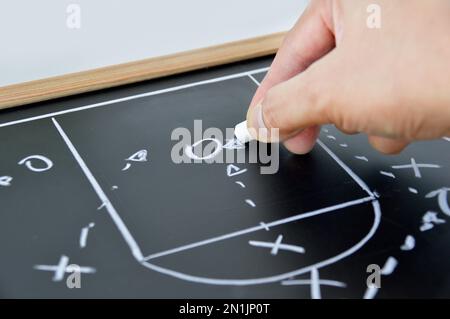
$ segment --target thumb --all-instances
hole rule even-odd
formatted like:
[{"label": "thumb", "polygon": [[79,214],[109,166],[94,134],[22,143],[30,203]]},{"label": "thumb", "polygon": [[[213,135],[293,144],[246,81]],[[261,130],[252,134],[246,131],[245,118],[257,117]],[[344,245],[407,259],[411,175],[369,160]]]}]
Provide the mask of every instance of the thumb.
[{"label": "thumb", "polygon": [[336,79],[338,72],[334,66],[336,52],[332,51],[327,55],[314,63],[307,70],[292,78],[275,86],[268,90],[262,100],[257,104],[250,106],[247,115],[247,121],[250,133],[259,140],[265,142],[276,142],[286,140],[296,135],[303,130],[312,126],[330,123],[329,112],[329,106],[331,102],[331,96],[336,97],[336,92],[332,85],[340,82]]}]

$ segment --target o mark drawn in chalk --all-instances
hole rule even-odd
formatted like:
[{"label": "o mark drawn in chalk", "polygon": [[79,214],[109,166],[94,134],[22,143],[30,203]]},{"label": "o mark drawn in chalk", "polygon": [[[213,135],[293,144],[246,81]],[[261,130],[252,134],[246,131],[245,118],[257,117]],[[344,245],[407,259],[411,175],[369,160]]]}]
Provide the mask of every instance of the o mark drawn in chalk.
[{"label": "o mark drawn in chalk", "polygon": [[14,179],[10,176],[1,176],[0,179],[0,186],[2,186],[6,187],[11,185],[11,181]]},{"label": "o mark drawn in chalk", "polygon": [[[41,155],[32,155],[25,158],[18,162],[19,166],[20,165],[26,164],[24,165],[30,170],[34,172],[43,172],[48,170],[52,168],[53,166],[53,162],[49,159]],[[36,160],[41,161],[46,165],[42,167],[35,167],[32,162]]]},{"label": "o mark drawn in chalk", "polygon": [[[191,145],[186,146],[185,149],[185,154],[190,158],[194,160],[208,160],[213,158],[217,155],[219,154],[223,147],[221,142],[218,140],[214,138],[205,138],[207,139],[200,140]],[[216,147],[214,151],[210,154],[203,155],[201,156],[197,156],[193,151],[196,146],[200,145],[204,142],[206,142],[208,141],[212,142],[216,144]]]}]

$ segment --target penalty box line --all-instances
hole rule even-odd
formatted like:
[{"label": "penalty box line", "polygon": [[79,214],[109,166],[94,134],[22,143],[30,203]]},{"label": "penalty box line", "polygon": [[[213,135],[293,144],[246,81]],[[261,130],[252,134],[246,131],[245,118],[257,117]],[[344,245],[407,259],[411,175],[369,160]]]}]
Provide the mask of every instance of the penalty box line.
[{"label": "penalty box line", "polygon": [[176,248],[152,254],[144,258],[143,261],[146,261],[184,251],[221,241],[229,239],[265,229],[293,222],[312,217],[335,211],[369,202],[375,199],[372,195],[366,197],[346,202],[327,207],[304,213],[299,214],[289,217],[271,222],[237,231],[201,241],[181,246]]},{"label": "penalty box line", "polygon": [[298,214],[291,217],[252,227],[219,236],[205,240],[185,245],[175,248],[163,251],[149,255],[142,260],[147,261],[153,259],[191,249],[224,240],[254,232],[287,223],[322,214],[327,213],[348,207],[361,204],[366,202],[375,200],[377,198],[365,182],[331,150],[321,141],[318,138],[317,143],[357,184],[370,196],[335,205],[305,213]]}]

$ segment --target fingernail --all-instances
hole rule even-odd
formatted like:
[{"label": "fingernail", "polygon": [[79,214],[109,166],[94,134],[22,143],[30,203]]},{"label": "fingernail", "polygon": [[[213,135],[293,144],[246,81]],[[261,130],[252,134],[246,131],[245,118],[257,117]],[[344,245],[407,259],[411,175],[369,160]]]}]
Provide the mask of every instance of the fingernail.
[{"label": "fingernail", "polygon": [[[252,115],[252,125],[254,130],[256,131],[256,136],[257,136],[259,140],[267,141],[268,139],[268,130],[265,124],[263,116],[262,108],[262,104],[260,102],[254,109]],[[255,132],[251,132],[251,134],[254,134]]]}]

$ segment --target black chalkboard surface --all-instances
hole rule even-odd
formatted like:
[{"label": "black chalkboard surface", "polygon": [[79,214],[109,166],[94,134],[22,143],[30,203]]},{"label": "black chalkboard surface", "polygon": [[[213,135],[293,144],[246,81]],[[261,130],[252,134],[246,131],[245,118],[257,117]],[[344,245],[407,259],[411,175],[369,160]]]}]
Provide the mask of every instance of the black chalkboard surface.
[{"label": "black chalkboard surface", "polygon": [[[248,103],[270,64],[270,57],[44,103],[0,112],[0,244],[1,252],[0,297],[75,297],[286,298],[347,298],[450,297],[450,169],[450,139],[416,143],[397,156],[383,156],[372,150],[363,135],[346,136],[331,126],[323,127],[318,144],[310,154],[303,156],[292,155],[280,147],[278,173],[260,174],[261,163],[174,163],[170,154],[178,141],[171,138],[175,128],[184,128],[193,133],[195,120],[202,120],[202,128],[215,127],[225,131],[244,119]],[[224,140],[211,149],[218,154],[248,152],[248,148],[223,148]],[[367,286],[368,282],[382,287]]]}]

